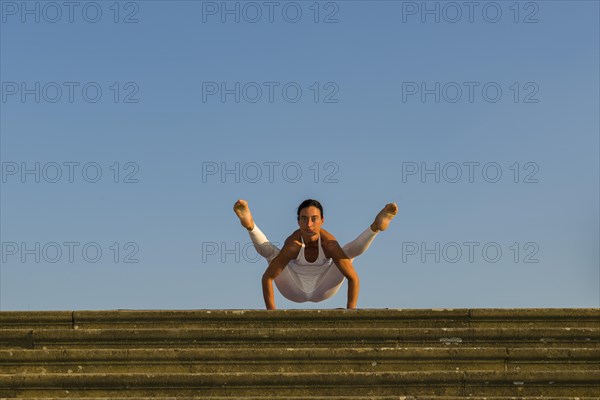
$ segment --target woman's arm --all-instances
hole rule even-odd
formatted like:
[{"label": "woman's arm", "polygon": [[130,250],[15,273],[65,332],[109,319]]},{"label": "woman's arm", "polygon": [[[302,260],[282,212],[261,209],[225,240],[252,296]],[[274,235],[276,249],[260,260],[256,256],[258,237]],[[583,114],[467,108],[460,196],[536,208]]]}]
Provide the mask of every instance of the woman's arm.
[{"label": "woman's arm", "polygon": [[344,252],[337,241],[333,240],[323,242],[323,248],[327,257],[332,259],[340,271],[348,281],[348,291],[347,308],[352,309],[356,308],[360,287],[360,281],[351,261]]},{"label": "woman's arm", "polygon": [[263,295],[267,311],[276,309],[274,298],[273,281],[284,269],[291,260],[297,257],[300,249],[300,246],[291,241],[288,240],[279,254],[272,260],[262,277],[262,281]]}]

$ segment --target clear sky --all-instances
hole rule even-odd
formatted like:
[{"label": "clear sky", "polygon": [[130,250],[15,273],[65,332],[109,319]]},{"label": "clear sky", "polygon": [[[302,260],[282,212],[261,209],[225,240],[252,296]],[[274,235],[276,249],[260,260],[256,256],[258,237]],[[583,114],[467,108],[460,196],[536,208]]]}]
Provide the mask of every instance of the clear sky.
[{"label": "clear sky", "polygon": [[[307,197],[322,201],[326,228],[344,244],[364,230],[384,203],[395,201],[400,206],[397,218],[353,264],[362,280],[358,308],[600,307],[599,212],[599,1],[406,2],[402,1],[84,1],[1,1],[0,31],[0,155],[2,166],[0,201],[0,310],[163,309],[263,309],[260,277],[267,265],[250,246],[250,240],[231,209],[238,197],[248,200],[257,224],[273,242],[280,243],[296,228],[296,206]],[[292,303],[275,293],[277,308],[345,308],[346,282],[335,297],[321,303]]]}]

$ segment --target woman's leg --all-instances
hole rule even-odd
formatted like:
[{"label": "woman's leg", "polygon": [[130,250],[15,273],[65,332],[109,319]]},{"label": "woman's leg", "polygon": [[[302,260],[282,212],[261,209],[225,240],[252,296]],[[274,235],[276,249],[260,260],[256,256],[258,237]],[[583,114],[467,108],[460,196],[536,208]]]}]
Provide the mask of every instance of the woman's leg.
[{"label": "woman's leg", "polygon": [[398,207],[396,203],[388,203],[383,208],[376,216],[374,222],[353,241],[347,244],[342,248],[347,256],[352,259],[362,254],[366,251],[377,234],[379,232],[386,230],[390,222],[396,215],[398,211]]},{"label": "woman's leg", "polygon": [[274,280],[276,286],[280,293],[287,299],[291,301],[299,303],[306,302],[308,299],[307,293],[304,292],[301,288],[301,283],[299,282],[299,278],[293,270],[287,265],[283,270]]},{"label": "woman's leg", "polygon": [[248,230],[249,235],[253,243],[255,248],[260,255],[267,259],[268,263],[269,263],[279,254],[280,250],[279,248],[269,241],[262,231],[254,224],[253,230]]},{"label": "woman's leg", "polygon": [[331,297],[336,294],[344,282],[345,278],[336,265],[332,263],[332,264],[322,277],[322,281],[320,283],[312,293],[308,296],[308,300],[314,302],[319,302],[327,299]]},{"label": "woman's leg", "polygon": [[342,249],[348,258],[352,259],[362,254],[367,250],[377,234],[368,226],[357,238],[343,246]]}]

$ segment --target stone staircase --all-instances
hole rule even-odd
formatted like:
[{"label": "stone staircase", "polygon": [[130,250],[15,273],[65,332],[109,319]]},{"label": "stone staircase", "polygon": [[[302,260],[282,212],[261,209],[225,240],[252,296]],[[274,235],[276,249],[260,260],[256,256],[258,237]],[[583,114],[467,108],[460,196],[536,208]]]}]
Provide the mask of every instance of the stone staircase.
[{"label": "stone staircase", "polygon": [[319,400],[356,399],[459,400],[600,399],[600,309],[452,309],[430,310],[365,309],[337,310],[290,310],[90,311],[0,312],[0,398],[39,398],[138,399],[151,397],[162,399],[306,399]]}]

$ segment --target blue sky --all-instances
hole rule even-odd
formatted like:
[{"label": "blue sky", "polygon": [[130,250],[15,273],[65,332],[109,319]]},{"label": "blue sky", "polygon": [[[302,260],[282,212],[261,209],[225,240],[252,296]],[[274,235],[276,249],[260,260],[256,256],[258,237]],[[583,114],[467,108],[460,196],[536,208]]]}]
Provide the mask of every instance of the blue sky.
[{"label": "blue sky", "polygon": [[[164,1],[76,2],[71,10],[61,2],[1,1],[0,33],[0,156],[2,163],[0,202],[0,310],[264,308],[260,280],[267,263],[257,256],[231,208],[238,197],[248,200],[258,225],[272,241],[280,243],[296,228],[295,209],[304,198],[317,198],[325,205],[325,227],[343,244],[358,236],[384,204],[393,200],[400,206],[398,217],[353,264],[362,280],[358,308],[503,307],[600,307],[599,212],[599,5],[597,1],[474,2],[471,9],[462,2],[343,1],[241,2]],[[275,293],[278,308],[345,308],[347,284],[334,297],[322,303],[292,303]]]}]

